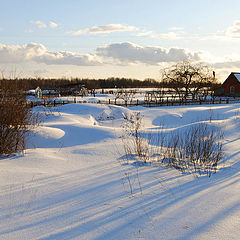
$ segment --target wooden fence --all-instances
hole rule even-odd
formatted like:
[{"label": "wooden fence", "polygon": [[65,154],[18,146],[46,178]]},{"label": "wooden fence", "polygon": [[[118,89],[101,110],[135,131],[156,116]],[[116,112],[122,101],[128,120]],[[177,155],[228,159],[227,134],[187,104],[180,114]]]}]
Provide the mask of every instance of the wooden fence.
[{"label": "wooden fence", "polygon": [[214,97],[210,99],[194,99],[196,100],[188,99],[176,99],[170,98],[162,99],[159,101],[141,101],[137,99],[130,100],[114,99],[102,100],[92,101],[80,100],[76,98],[72,100],[53,100],[47,99],[49,100],[35,101],[31,101],[28,103],[32,106],[30,107],[38,106],[42,105],[46,107],[52,107],[66,104],[75,103],[81,104],[82,103],[90,103],[105,104],[123,106],[140,106],[149,107],[170,106],[192,105],[220,104],[239,103],[240,103],[240,98],[214,98]]}]

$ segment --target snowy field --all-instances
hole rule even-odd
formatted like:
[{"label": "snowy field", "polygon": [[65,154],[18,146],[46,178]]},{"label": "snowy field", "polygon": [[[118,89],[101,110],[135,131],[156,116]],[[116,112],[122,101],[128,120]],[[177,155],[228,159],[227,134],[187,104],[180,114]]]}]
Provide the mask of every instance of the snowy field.
[{"label": "snowy field", "polygon": [[[240,130],[240,104],[151,108],[136,107],[128,108],[109,105],[91,104],[68,104],[63,106],[52,108],[52,113],[47,116],[42,124],[31,132],[27,142],[27,149],[24,155],[11,156],[0,159],[0,239],[13,240],[45,240],[96,239],[100,240],[111,239],[117,240],[130,239],[154,239],[158,240],[189,239],[214,239],[219,240],[240,239],[240,173]],[[183,174],[175,169],[166,168],[157,163],[138,166],[131,164],[123,164],[122,160],[124,153],[121,139],[123,116],[134,112],[140,112],[144,118],[144,126],[147,131],[156,131],[162,123],[166,131],[173,131],[177,129],[183,129],[196,123],[203,122],[221,128],[224,133],[224,150],[225,154],[217,172],[210,177],[206,176],[195,177],[189,174]]]}]

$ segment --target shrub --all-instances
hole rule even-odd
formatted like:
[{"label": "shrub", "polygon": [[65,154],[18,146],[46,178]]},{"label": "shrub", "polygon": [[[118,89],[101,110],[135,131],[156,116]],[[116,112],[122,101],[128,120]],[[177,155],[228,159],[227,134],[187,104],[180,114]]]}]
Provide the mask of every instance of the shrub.
[{"label": "shrub", "polygon": [[7,80],[1,80],[0,83],[0,155],[7,155],[21,151],[22,153],[25,148],[25,138],[26,134],[31,127],[39,122],[39,118],[38,113],[34,113],[30,107],[27,103],[24,93],[19,90],[15,87],[9,85]]},{"label": "shrub", "polygon": [[[124,121],[122,125],[123,131],[122,139],[124,150],[126,157],[135,158],[136,156],[140,159],[146,162],[149,157],[149,153],[150,139],[151,138],[146,138],[146,134],[143,131],[143,126],[142,122],[143,116],[138,112],[139,113],[132,114],[128,116],[129,115],[124,115]],[[148,135],[149,137],[152,135]]]},{"label": "shrub", "polygon": [[162,162],[168,165],[176,168],[184,172],[189,172],[201,174],[206,173],[209,177],[214,172],[216,172],[219,161],[222,159],[223,155],[222,145],[223,135],[221,131],[214,128],[205,123],[201,123],[187,129],[183,133],[177,132],[169,136],[167,141],[166,148]]},{"label": "shrub", "polygon": [[216,172],[218,164],[223,157],[223,152],[222,148],[223,144],[223,134],[220,130],[205,123],[197,124],[180,131],[175,131],[166,134],[161,128],[157,134],[149,133],[148,134],[144,131],[142,121],[144,117],[137,113],[128,116],[124,115],[124,121],[122,126],[124,131],[122,138],[126,159],[136,159],[136,157],[143,162],[152,161],[156,161],[156,160],[169,167],[173,167],[181,171],[199,175],[204,174],[211,176],[211,174]]}]

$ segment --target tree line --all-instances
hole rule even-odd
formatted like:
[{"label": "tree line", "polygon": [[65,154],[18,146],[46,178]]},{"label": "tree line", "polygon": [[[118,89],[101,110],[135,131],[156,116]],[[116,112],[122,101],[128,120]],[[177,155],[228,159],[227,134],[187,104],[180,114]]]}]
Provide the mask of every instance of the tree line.
[{"label": "tree line", "polygon": [[113,78],[101,79],[81,79],[77,78],[71,79],[57,79],[53,78],[49,79],[33,78],[27,78],[5,79],[0,79],[0,88],[1,90],[1,85],[6,84],[6,81],[9,86],[14,86],[18,89],[24,90],[35,89],[39,86],[42,89],[49,89],[49,90],[53,89],[73,87],[77,85],[81,86],[82,85],[89,89],[95,89],[118,88],[130,88],[153,87],[160,87],[161,83],[153,79],[140,80],[128,78],[117,78],[111,77]]},{"label": "tree line", "polygon": [[55,78],[48,79],[38,78],[26,78],[6,79],[4,78],[0,79],[0,89],[1,91],[1,85],[8,84],[11,89],[11,86],[16,87],[20,90],[24,90],[35,89],[39,86],[41,89],[54,90],[63,89],[78,88],[84,85],[87,89],[91,90],[96,89],[119,88],[141,88],[145,87],[160,88],[167,88],[182,96],[183,94],[185,98],[190,94],[193,96],[198,94],[198,92],[207,89],[213,91],[219,87],[220,85],[216,78],[215,73],[211,68],[202,64],[194,64],[190,62],[180,62],[167,68],[162,69],[162,77],[160,81],[155,80],[150,78],[143,80],[134,79],[130,78],[118,78],[114,77],[103,79],[87,79],[73,78],[69,79],[63,78],[59,79]]}]

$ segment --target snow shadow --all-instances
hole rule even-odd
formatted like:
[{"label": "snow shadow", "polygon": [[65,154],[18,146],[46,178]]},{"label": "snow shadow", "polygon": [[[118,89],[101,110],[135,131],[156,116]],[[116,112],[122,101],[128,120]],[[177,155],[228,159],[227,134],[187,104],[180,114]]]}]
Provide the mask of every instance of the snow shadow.
[{"label": "snow shadow", "polygon": [[115,138],[114,134],[109,131],[100,128],[94,127],[83,127],[71,125],[55,125],[50,129],[55,128],[56,130],[60,130],[63,132],[63,136],[59,138],[55,137],[51,137],[51,133],[48,137],[47,135],[42,135],[38,133],[32,133],[29,137],[27,143],[27,149],[36,148],[54,148],[71,147],[79,145],[83,145],[91,143],[96,143],[104,140],[110,138]]},{"label": "snow shadow", "polygon": [[[140,169],[138,174],[132,166],[122,167],[120,172],[118,165],[109,168],[107,173],[93,172],[87,180],[82,179],[79,185],[79,176],[84,175],[84,169],[70,172],[63,175],[58,175],[32,181],[29,190],[27,200],[18,202],[18,198],[22,193],[21,187],[13,192],[14,198],[6,194],[2,197],[14,199],[9,210],[3,206],[0,216],[0,221],[8,223],[5,227],[0,229],[0,238],[18,233],[23,239],[29,231],[35,234],[33,238],[42,240],[59,239],[69,240],[74,238],[81,239],[137,239],[139,229],[145,228],[150,229],[143,237],[147,239],[156,239],[156,233],[161,233],[164,239],[193,239],[195,235],[208,230],[211,226],[221,222],[239,208],[239,203],[229,204],[216,213],[206,215],[204,222],[197,219],[191,223],[187,232],[183,227],[188,223],[184,216],[191,215],[191,211],[197,211],[196,207],[200,209],[206,204],[216,204],[216,195],[211,193],[212,188],[215,193],[227,190],[227,185],[239,184],[239,173],[233,176],[229,171],[224,174],[217,174],[210,178],[206,177],[196,179],[191,177],[187,180],[173,170],[160,169],[149,166]],[[134,189],[134,195],[130,194],[128,182],[125,175],[127,171],[130,175]],[[166,219],[165,211],[169,212],[168,217],[180,228],[171,232],[172,225]],[[143,194],[140,194],[140,190],[136,181],[139,176]],[[183,206],[187,207],[175,208],[175,206]],[[161,226],[161,229],[155,228],[155,226]],[[172,177],[168,172],[172,171]],[[200,201],[203,205],[198,205]],[[174,237],[175,233],[179,237]]]}]

